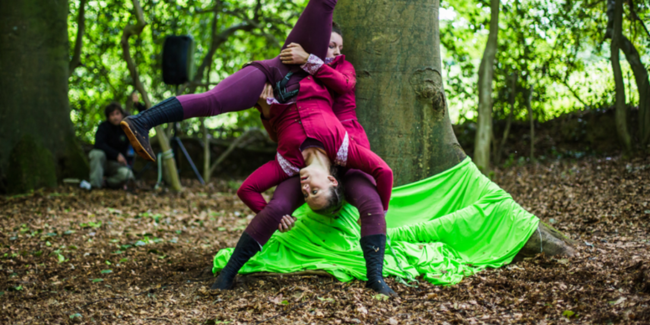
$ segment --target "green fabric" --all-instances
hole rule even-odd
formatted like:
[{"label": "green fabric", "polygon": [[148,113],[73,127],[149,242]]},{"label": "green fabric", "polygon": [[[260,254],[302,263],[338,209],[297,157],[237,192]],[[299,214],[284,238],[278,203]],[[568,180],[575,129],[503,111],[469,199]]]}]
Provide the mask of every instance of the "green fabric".
[{"label": "green fabric", "polygon": [[[403,278],[422,277],[433,284],[454,284],[486,267],[496,268],[510,262],[538,227],[539,219],[526,211],[513,200],[511,196],[483,175],[469,159],[442,173],[421,181],[394,188],[386,220],[388,227],[387,234],[390,240],[387,245],[383,275]],[[365,261],[359,244],[360,228],[357,223],[358,211],[353,206],[346,204],[336,219],[314,213],[305,204],[292,215],[298,218],[295,227],[287,233],[276,232],[259,253],[240,269],[240,274],[259,272],[288,273],[307,270],[324,270],[344,282],[354,279],[366,280]],[[232,252],[232,247],[218,252],[214,259],[213,272],[217,272],[225,266]]]}]

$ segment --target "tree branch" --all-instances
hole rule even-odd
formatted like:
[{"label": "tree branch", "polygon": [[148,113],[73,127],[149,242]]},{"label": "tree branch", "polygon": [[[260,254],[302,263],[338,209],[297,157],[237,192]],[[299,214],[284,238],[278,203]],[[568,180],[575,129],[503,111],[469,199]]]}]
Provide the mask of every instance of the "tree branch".
[{"label": "tree branch", "polygon": [[80,59],[81,51],[83,43],[83,37],[85,30],[85,7],[87,0],[81,0],[80,2],[78,15],[77,22],[77,32],[73,54],[73,56],[69,64],[69,76],[71,76],[76,68],[82,65]]},{"label": "tree branch", "polygon": [[213,174],[216,169],[235,148],[238,147],[243,140],[248,137],[248,135],[254,132],[260,132],[260,130],[256,128],[253,128],[248,130],[241,134],[238,138],[233,141],[227,149],[227,150],[222,153],[212,165],[209,172],[211,174]]},{"label": "tree branch", "polygon": [[[245,11],[240,9],[232,10],[219,11],[220,6],[218,5],[212,8],[214,12],[214,19],[212,33],[212,40],[209,48],[199,67],[197,68],[196,73],[192,81],[183,85],[180,89],[180,93],[194,93],[198,86],[202,85],[201,81],[207,68],[213,61],[214,54],[219,47],[228,40],[228,38],[238,31],[251,31],[255,29],[260,29],[260,35],[265,37],[275,46],[279,47],[280,42],[271,34],[264,32],[263,26],[260,24],[261,10],[262,5],[261,0],[258,0],[254,9],[253,19],[249,18]],[[217,34],[216,29],[217,12],[233,15],[243,20],[243,22],[229,27]],[[206,10],[202,10],[199,12],[206,12]]]},{"label": "tree branch", "polygon": [[648,37],[650,38],[650,32],[646,26],[645,25],[642,19],[639,17],[634,9],[634,8],[632,0],[630,0],[628,1],[628,5],[629,5],[632,18],[638,20],[638,21],[641,25],[645,31]]},{"label": "tree branch", "polygon": [[[206,70],[208,65],[212,63],[212,59],[217,50],[231,35],[240,30],[249,31],[255,27],[247,23],[242,23],[231,26],[220,33],[213,38],[209,49],[201,64],[197,69],[194,79],[187,87],[189,93],[193,93],[196,89],[200,83]],[[183,88],[181,92],[185,93],[184,89]]]}]

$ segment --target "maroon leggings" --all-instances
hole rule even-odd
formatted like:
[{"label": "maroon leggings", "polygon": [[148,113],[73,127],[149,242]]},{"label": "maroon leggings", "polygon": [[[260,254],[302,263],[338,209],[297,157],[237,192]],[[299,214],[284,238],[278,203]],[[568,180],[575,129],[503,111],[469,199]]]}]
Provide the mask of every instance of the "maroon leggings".
[{"label": "maroon leggings", "polygon": [[[346,200],[359,210],[361,222],[361,237],[379,234],[386,234],[386,226],[385,217],[381,200],[374,185],[372,177],[358,170],[350,170],[343,176],[343,183]],[[289,215],[305,202],[301,190],[299,177],[295,176],[278,185],[272,198],[266,207],[255,216],[248,226],[245,231],[261,245],[265,245],[274,232],[278,229],[281,219],[285,215]]]},{"label": "maroon leggings", "polygon": [[[223,80],[212,89],[204,93],[183,95],[177,97],[183,108],[184,114],[184,119],[195,117],[213,116],[228,112],[240,111],[253,107],[258,100],[264,86],[267,81],[274,85],[291,70],[296,70],[294,66],[283,65],[278,57],[273,59],[255,62]],[[292,42],[300,44],[307,53],[311,53],[321,58],[325,58],[331,34],[332,16],[337,0],[311,0],[301,15],[293,29],[285,41],[283,49]],[[295,89],[304,74],[300,73],[290,80],[287,90]]]}]

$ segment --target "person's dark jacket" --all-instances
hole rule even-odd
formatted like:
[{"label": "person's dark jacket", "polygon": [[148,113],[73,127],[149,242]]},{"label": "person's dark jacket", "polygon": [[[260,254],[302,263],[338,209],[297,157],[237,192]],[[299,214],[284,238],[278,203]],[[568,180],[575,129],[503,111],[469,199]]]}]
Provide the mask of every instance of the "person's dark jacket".
[{"label": "person's dark jacket", "polygon": [[129,145],[129,141],[124,132],[119,125],[114,125],[107,121],[103,121],[99,126],[95,138],[95,143],[94,148],[104,151],[108,160],[117,160],[118,154],[121,153],[126,159]]}]

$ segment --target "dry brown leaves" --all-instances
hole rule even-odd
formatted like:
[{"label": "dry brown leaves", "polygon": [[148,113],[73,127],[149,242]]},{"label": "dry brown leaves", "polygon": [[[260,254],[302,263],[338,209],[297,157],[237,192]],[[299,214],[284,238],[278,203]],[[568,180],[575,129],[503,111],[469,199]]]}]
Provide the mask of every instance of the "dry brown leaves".
[{"label": "dry brown leaves", "polygon": [[179,195],[143,191],[134,194],[117,191],[86,192],[68,188],[39,192],[31,196],[0,199],[0,300],[2,304],[0,323],[209,324],[421,324],[425,323],[470,324],[524,323],[539,324],[650,323],[650,244],[647,239],[650,216],[650,160],[623,161],[589,159],[572,163],[566,162],[518,167],[496,173],[496,181],[527,209],[581,243],[578,256],[570,258],[550,258],[541,256],[495,270],[488,270],[450,287],[437,287],[422,281],[417,288],[404,287],[389,278],[388,283],[400,294],[400,298],[386,301],[365,290],[362,282],[341,283],[329,278],[314,276],[241,277],[236,290],[221,293],[208,290],[213,278],[206,270],[219,248],[233,247],[252,214],[223,183],[204,187],[192,186]]}]

